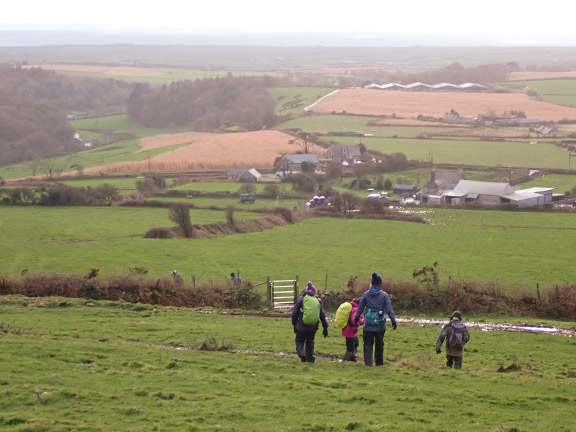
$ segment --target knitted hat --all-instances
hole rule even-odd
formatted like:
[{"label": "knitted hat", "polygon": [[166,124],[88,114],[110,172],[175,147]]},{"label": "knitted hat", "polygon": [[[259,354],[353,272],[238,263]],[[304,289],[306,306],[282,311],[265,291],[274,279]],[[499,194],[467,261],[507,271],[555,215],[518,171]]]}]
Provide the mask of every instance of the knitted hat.
[{"label": "knitted hat", "polygon": [[306,290],[309,291],[314,292],[312,293],[317,294],[317,291],[314,285],[310,281],[307,283],[307,287]]},{"label": "knitted hat", "polygon": [[372,285],[374,286],[381,285],[382,283],[382,278],[376,273],[372,273]]}]

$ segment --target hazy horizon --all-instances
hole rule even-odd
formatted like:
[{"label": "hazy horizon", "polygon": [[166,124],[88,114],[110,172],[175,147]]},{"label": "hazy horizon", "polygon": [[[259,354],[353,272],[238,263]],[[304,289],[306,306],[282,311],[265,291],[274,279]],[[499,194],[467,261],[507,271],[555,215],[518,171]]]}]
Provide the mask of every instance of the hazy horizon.
[{"label": "hazy horizon", "polygon": [[345,32],[330,31],[320,32],[253,32],[216,29],[189,30],[175,29],[133,29],[107,30],[95,28],[78,28],[71,26],[63,26],[59,28],[36,26],[14,26],[10,27],[0,25],[0,46],[9,47],[41,46],[46,45],[99,45],[122,44],[151,45],[230,45],[253,46],[288,46],[365,47],[397,47],[420,46],[426,47],[443,46],[449,47],[466,46],[576,46],[576,35],[562,34],[550,34],[546,35],[509,33],[469,33],[456,36],[452,34],[422,33],[407,34],[403,33]]}]

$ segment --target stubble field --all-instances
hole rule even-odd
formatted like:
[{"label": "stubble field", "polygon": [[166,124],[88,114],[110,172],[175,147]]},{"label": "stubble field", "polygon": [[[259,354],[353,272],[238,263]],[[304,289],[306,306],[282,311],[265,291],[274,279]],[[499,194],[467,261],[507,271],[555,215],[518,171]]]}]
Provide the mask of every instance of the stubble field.
[{"label": "stubble field", "polygon": [[576,108],[562,106],[550,103],[534,101],[524,94],[474,93],[467,93],[447,92],[443,93],[429,92],[383,91],[364,89],[343,89],[323,99],[313,107],[313,111],[324,114],[344,112],[348,114],[403,117],[408,118],[415,118],[422,114],[428,116],[441,117],[453,109],[464,117],[476,117],[480,114],[499,113],[514,111],[523,111],[527,117],[537,117],[546,121],[557,121],[565,119],[576,119]]},{"label": "stubble field", "polygon": [[203,169],[225,169],[239,167],[244,167],[262,169],[270,169],[273,165],[275,159],[285,153],[297,153],[299,146],[288,143],[293,137],[285,133],[278,131],[269,130],[252,132],[219,134],[190,132],[184,133],[162,135],[141,139],[140,143],[142,147],[138,152],[144,152],[159,148],[181,144],[188,144],[177,149],[157,155],[147,160],[131,162],[121,162],[86,169],[85,173],[103,173],[152,171],[179,171]]}]

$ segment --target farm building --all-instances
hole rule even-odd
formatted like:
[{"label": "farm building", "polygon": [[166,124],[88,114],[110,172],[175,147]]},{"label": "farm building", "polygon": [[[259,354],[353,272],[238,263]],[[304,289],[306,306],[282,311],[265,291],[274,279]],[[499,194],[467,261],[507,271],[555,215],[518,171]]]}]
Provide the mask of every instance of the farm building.
[{"label": "farm building", "polygon": [[393,186],[393,193],[396,195],[412,195],[416,193],[417,191],[417,187],[416,185],[396,184],[394,185]]},{"label": "farm building", "polygon": [[233,169],[229,169],[227,174],[228,180],[235,181],[256,182],[262,180],[262,176],[256,169],[252,168],[237,168]]},{"label": "farm building", "polygon": [[500,196],[514,194],[514,189],[507,183],[503,183],[463,180],[460,180],[452,191],[448,191],[443,193],[444,202],[454,205],[462,205],[468,203],[475,202],[481,205],[497,205],[503,202]]},{"label": "farm building", "polygon": [[431,203],[439,204],[443,192],[452,190],[455,188],[459,181],[465,179],[462,168],[455,172],[438,172],[434,167],[430,173],[429,179],[422,189],[418,193],[418,198],[421,202],[426,203],[432,201]]},{"label": "farm building", "polygon": [[396,83],[389,83],[381,85],[376,84],[372,84],[365,86],[366,89],[389,90],[426,91],[481,91],[486,90],[489,88],[480,84],[468,83],[458,85],[449,83],[442,83],[431,85],[419,82],[404,85]]},{"label": "farm building", "polygon": [[326,152],[325,157],[332,162],[341,164],[343,162],[353,163],[357,160],[361,160],[360,159],[362,155],[359,148],[355,146],[334,145],[328,148]]},{"label": "farm building", "polygon": [[535,206],[539,206],[552,201],[553,197],[554,188],[531,187],[531,188],[516,191],[512,194],[502,196],[503,200],[519,206],[520,207]]},{"label": "farm building", "polygon": [[505,203],[510,203],[522,207],[542,205],[547,202],[552,202],[553,188],[532,188],[521,190],[515,190],[507,183],[503,183],[461,180],[452,191],[449,191],[442,194],[444,202],[454,205],[462,205],[473,202],[483,206],[493,206]]}]

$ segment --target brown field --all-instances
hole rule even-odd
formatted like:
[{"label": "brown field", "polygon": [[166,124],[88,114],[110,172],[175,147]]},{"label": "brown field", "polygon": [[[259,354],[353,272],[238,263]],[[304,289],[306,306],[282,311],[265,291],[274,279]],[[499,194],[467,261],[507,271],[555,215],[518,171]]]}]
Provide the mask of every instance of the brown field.
[{"label": "brown field", "polygon": [[90,73],[106,75],[111,75],[131,77],[145,77],[165,75],[161,72],[143,68],[124,66],[89,65],[36,64],[34,65],[26,65],[21,67],[26,68],[39,68],[47,70]]},{"label": "brown field", "polygon": [[137,162],[124,162],[103,166],[85,169],[85,173],[106,173],[150,171],[162,172],[181,171],[204,169],[252,168],[263,169],[272,169],[275,159],[285,153],[291,154],[301,150],[297,144],[289,144],[289,140],[294,139],[291,135],[278,131],[269,130],[252,132],[219,134],[205,133],[188,133],[164,135],[142,139],[142,151],[154,148],[189,142],[188,145],[172,151],[164,153],[150,159]]},{"label": "brown field", "polygon": [[336,92],[320,101],[310,109],[316,112],[327,114],[344,112],[350,114],[381,116],[389,116],[394,114],[398,117],[415,119],[420,114],[430,116],[441,117],[454,108],[462,117],[476,117],[483,114],[516,111],[523,111],[527,117],[537,117],[546,121],[558,121],[564,119],[576,119],[576,108],[567,107],[550,103],[531,100],[526,94],[520,94],[436,92],[385,91],[366,89],[344,89]]},{"label": "brown field", "polygon": [[572,78],[576,78],[576,71],[551,72],[539,71],[522,71],[518,72],[511,72],[508,81],[515,81],[538,80],[551,79]]}]

